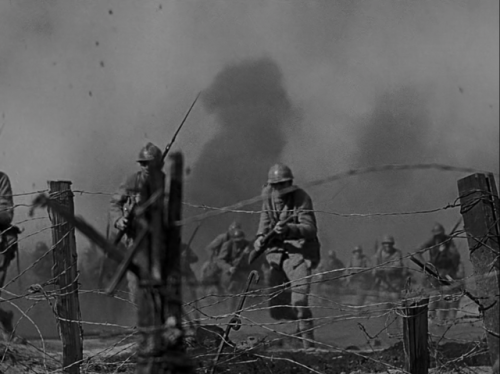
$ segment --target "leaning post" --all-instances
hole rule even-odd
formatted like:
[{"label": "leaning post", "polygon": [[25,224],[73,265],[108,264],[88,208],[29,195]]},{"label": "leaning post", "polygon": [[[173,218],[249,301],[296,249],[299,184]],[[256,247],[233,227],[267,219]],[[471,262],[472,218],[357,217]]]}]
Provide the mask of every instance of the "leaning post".
[{"label": "leaning post", "polygon": [[480,310],[483,320],[483,325],[486,332],[487,341],[492,365],[498,361],[500,349],[499,339],[500,289],[499,243],[500,225],[500,208],[498,194],[493,174],[483,174],[477,173],[459,180],[458,185],[461,207],[470,253],[470,257],[474,270],[474,277],[476,281],[476,296],[481,305]]},{"label": "leaning post", "polygon": [[[53,253],[54,264],[53,271],[53,276],[57,281],[60,292],[56,303],[57,323],[63,346],[63,372],[70,374],[79,374],[81,361],[83,357],[82,329],[80,321],[81,317],[78,294],[78,281],[77,256],[75,236],[75,228],[61,216],[49,209],[49,215],[52,225],[52,235],[54,248]],[[68,210],[73,216],[74,210],[73,194],[70,181],[48,181],[50,197]]]}]

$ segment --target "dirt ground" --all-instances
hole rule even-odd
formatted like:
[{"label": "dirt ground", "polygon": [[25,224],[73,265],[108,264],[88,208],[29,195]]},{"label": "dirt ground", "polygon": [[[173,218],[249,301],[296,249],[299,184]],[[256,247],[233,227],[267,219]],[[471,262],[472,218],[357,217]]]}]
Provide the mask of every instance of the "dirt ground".
[{"label": "dirt ground", "polygon": [[[216,373],[264,374],[285,374],[320,373],[324,374],[373,373],[399,373],[404,365],[404,356],[401,330],[389,321],[394,314],[379,313],[376,309],[355,311],[347,307],[349,300],[343,299],[338,305],[319,303],[312,304],[316,328],[315,337],[317,343],[316,348],[307,350],[299,349],[301,343],[293,336],[295,325],[271,320],[265,307],[265,300],[255,299],[242,315],[242,325],[239,331],[231,331],[229,338],[234,345],[225,347],[216,368]],[[474,315],[475,311],[463,303],[459,316],[462,322],[450,325],[430,325],[430,349],[431,373],[475,373],[482,374],[491,372],[487,348],[483,340],[484,334],[480,321],[473,318],[467,323],[467,314]],[[84,359],[81,364],[81,373],[133,373],[135,366],[136,336],[133,329],[109,329],[84,325]],[[29,336],[26,344],[10,344],[0,343],[0,373],[45,373],[61,370],[62,344],[57,338],[43,339]],[[215,330],[224,328],[229,319],[227,306],[218,299],[207,300],[199,307],[201,328],[189,330],[190,336],[187,340],[188,356],[195,373],[210,373],[218,346],[217,335],[206,331],[208,326],[214,326]]]},{"label": "dirt ground", "polygon": [[[226,348],[217,365],[216,373],[238,373],[245,374],[266,373],[279,374],[326,373],[324,374],[398,372],[404,367],[403,343],[399,342],[389,348],[377,351],[345,350],[341,352],[321,349],[305,350],[273,347],[261,341],[253,347],[240,345]],[[135,339],[121,336],[117,345],[117,336],[109,337],[86,339],[84,354],[85,358],[81,366],[81,373],[133,373],[135,364]],[[45,341],[45,351],[40,346],[40,342],[30,342],[26,345],[1,345],[2,358],[0,369],[1,373],[45,373],[60,369],[62,343],[55,341]],[[492,373],[489,367],[487,351],[484,343],[477,346],[473,343],[446,343],[433,350],[434,354],[431,358],[431,373]],[[190,345],[188,351],[194,371],[198,373],[208,373],[213,365],[213,358],[217,348],[215,342],[206,340]]]}]

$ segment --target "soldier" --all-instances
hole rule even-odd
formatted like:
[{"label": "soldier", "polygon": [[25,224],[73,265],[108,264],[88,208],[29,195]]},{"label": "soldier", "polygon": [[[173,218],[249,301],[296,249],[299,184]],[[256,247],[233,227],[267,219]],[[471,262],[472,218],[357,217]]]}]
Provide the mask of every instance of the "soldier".
[{"label": "soldier", "polygon": [[[163,164],[162,157],[162,151],[152,143],[149,142],[140,150],[137,161],[140,166],[140,170],[131,175],[120,185],[119,189],[112,198],[110,204],[110,226],[120,231],[125,231],[126,235],[125,245],[129,246],[132,245],[134,240],[139,233],[138,222],[130,217],[129,214],[133,206],[146,202],[151,192],[153,180],[160,181],[160,188],[164,189],[164,183],[165,175],[162,171]],[[130,270],[127,274],[128,286],[132,302],[136,303],[138,287],[137,278]],[[143,256],[138,255],[134,258],[134,262],[146,271],[147,268],[147,259]]]},{"label": "soldier", "polygon": [[363,252],[363,248],[360,246],[355,246],[352,252],[352,256],[348,263],[346,270],[346,285],[356,293],[354,301],[354,306],[361,306],[363,305],[372,285],[371,278],[371,274],[369,270],[371,267],[371,261]]},{"label": "soldier", "polygon": [[393,237],[389,235],[384,235],[382,242],[382,246],[375,255],[373,274],[375,279],[375,283],[378,287],[381,298],[389,302],[387,307],[393,307],[395,303],[399,300],[404,281],[403,276],[403,263],[401,250],[394,247],[395,242]]},{"label": "soldier", "polygon": [[205,286],[209,287],[213,286],[217,288],[217,293],[222,293],[222,290],[220,282],[220,272],[216,260],[222,247],[226,242],[230,241],[231,237],[230,233],[236,229],[241,229],[239,222],[234,221],[230,225],[227,231],[218,235],[207,247],[206,250],[209,254],[209,259],[203,265],[201,269],[201,283]]},{"label": "soldier", "polygon": [[321,262],[320,266],[317,271],[319,273],[325,273],[320,276],[319,281],[319,286],[322,288],[327,288],[328,292],[339,293],[342,289],[342,276],[345,267],[343,262],[338,258],[336,252],[333,250],[328,251],[328,256],[326,260]]},{"label": "soldier", "polygon": [[[298,333],[301,337],[304,348],[314,347],[314,339],[312,315],[308,301],[311,285],[311,270],[318,265],[320,258],[320,244],[317,237],[317,226],[311,198],[303,189],[293,185],[293,174],[288,166],[281,164],[276,164],[269,169],[267,184],[263,190],[263,204],[254,249],[259,253],[266,248],[266,258],[271,268],[269,278],[269,287],[281,286],[283,291],[279,296],[270,298],[270,310],[272,318],[277,319],[296,320],[298,324]],[[274,236],[268,244],[264,239],[272,231]]]},{"label": "soldier", "polygon": [[[239,293],[245,282],[248,272],[249,274],[248,256],[250,249],[250,242],[246,240],[244,232],[240,229],[233,229],[230,234],[230,240],[223,244],[216,260],[220,273],[221,285],[227,292],[232,294]],[[231,309],[234,310],[238,298],[234,297],[231,300]]]},{"label": "soldier", "polygon": [[[20,231],[18,227],[12,225],[14,210],[13,198],[11,184],[8,176],[4,173],[0,171],[0,289],[3,287],[10,263],[15,257],[18,251],[17,236]],[[14,339],[12,322],[13,318],[13,312],[4,310],[0,308],[0,322],[3,328],[4,339],[9,341]]]},{"label": "soldier", "polygon": [[[459,267],[461,262],[460,255],[451,236],[445,234],[444,226],[436,222],[432,230],[433,237],[421,245],[417,255],[423,263],[425,261],[420,253],[425,252],[429,252],[429,263],[433,265],[440,277],[445,278],[448,276],[454,279],[458,279],[461,274],[459,274]],[[449,292],[449,287],[443,286],[436,278],[430,277],[429,278],[430,285],[438,290],[440,294],[439,298],[443,298],[448,290]],[[435,312],[437,305],[436,301],[429,304],[429,316],[432,320],[435,316]]]}]

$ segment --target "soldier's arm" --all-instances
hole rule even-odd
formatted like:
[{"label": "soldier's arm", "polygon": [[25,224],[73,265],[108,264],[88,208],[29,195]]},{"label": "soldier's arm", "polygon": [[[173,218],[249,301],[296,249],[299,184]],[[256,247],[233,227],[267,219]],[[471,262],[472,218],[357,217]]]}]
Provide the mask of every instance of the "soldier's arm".
[{"label": "soldier's arm", "polygon": [[0,227],[6,228],[12,223],[14,211],[13,206],[13,201],[12,190],[9,178],[6,174],[0,172]]},{"label": "soldier's arm", "polygon": [[263,202],[261,211],[260,216],[258,230],[256,236],[263,236],[273,229],[271,226],[271,219],[270,212],[272,209],[269,202],[269,196],[270,192],[269,187],[265,187],[262,193],[263,198]]},{"label": "soldier's arm", "polygon": [[218,253],[223,244],[226,240],[226,234],[219,234],[218,236],[211,241],[205,249],[210,255],[213,255]]},{"label": "soldier's arm", "polygon": [[135,175],[131,175],[126,181],[121,184],[119,188],[116,192],[112,197],[110,201],[109,213],[110,225],[111,227],[116,228],[115,224],[119,218],[123,217],[124,212],[123,210],[124,206],[133,193],[135,182]]},{"label": "soldier's arm", "polygon": [[313,211],[313,204],[311,199],[306,192],[300,189],[295,192],[294,200],[297,207],[298,215],[297,223],[289,223],[288,226],[287,239],[311,239],[317,236],[317,227],[315,215]]},{"label": "soldier's arm", "polygon": [[226,272],[232,267],[231,258],[231,242],[227,242],[222,245],[219,254],[216,259],[216,263],[218,264],[219,268]]}]

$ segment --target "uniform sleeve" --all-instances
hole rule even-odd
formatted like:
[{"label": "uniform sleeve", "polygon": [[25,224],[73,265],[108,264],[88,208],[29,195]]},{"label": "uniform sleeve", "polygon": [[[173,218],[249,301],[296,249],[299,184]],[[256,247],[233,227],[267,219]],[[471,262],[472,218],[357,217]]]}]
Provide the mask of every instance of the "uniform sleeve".
[{"label": "uniform sleeve", "polygon": [[9,178],[6,174],[0,172],[0,227],[6,228],[12,223],[14,211],[13,206],[13,201],[12,190]]},{"label": "uniform sleeve", "polygon": [[112,197],[110,201],[109,213],[110,225],[112,229],[116,228],[115,224],[119,218],[123,217],[123,210],[124,206],[132,194],[135,187],[135,180],[136,176],[134,175],[130,176],[126,181],[122,183],[116,193]]},{"label": "uniform sleeve", "polygon": [[316,237],[317,233],[317,227],[315,215],[313,211],[313,205],[310,196],[304,191],[300,189],[295,190],[294,204],[298,213],[297,223],[289,223],[288,225],[289,229],[287,235],[287,239],[312,239]]},{"label": "uniform sleeve", "polygon": [[263,202],[260,217],[258,229],[256,236],[263,236],[267,234],[274,227],[271,227],[272,220],[271,219],[271,215],[272,207],[270,206],[269,197],[270,191],[269,187],[265,187],[262,192]]},{"label": "uniform sleeve", "polygon": [[208,245],[205,250],[210,254],[217,254],[217,253],[223,244],[226,240],[226,234],[220,234],[214,239]]},{"label": "uniform sleeve", "polygon": [[220,269],[224,271],[228,271],[231,266],[232,268],[231,257],[232,251],[231,244],[233,244],[229,241],[223,244],[220,250],[219,254],[216,259],[216,261]]}]

